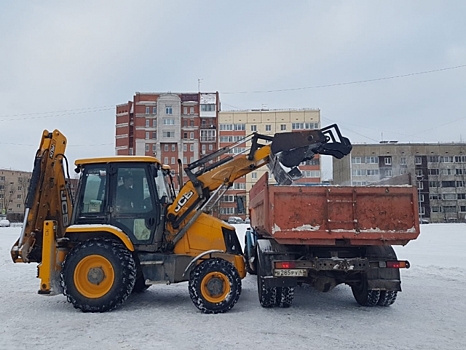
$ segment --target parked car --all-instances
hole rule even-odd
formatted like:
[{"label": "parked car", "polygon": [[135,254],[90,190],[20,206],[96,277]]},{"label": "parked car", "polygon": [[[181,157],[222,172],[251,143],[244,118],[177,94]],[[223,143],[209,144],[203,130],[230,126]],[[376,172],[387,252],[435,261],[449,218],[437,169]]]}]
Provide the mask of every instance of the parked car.
[{"label": "parked car", "polygon": [[7,219],[1,219],[0,222],[0,227],[10,227],[10,221]]},{"label": "parked car", "polygon": [[247,217],[244,221],[245,224],[250,224],[250,219],[248,218]]},{"label": "parked car", "polygon": [[230,224],[239,224],[243,223],[243,220],[239,217],[231,216],[233,217],[229,217],[227,222]]}]

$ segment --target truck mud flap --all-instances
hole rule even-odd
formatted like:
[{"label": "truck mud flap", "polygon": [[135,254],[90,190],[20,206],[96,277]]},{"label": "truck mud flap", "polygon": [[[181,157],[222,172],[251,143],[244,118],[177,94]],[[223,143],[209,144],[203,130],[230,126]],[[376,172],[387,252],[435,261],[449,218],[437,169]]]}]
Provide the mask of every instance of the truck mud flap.
[{"label": "truck mud flap", "polygon": [[297,282],[298,282],[297,278],[291,277],[279,277],[265,276],[263,277],[262,277],[266,288],[279,287],[293,287],[297,286]]},{"label": "truck mud flap", "polygon": [[401,291],[401,281],[399,280],[392,280],[378,279],[374,279],[372,280],[368,280],[367,282],[369,291],[370,290],[380,290],[397,291]]}]

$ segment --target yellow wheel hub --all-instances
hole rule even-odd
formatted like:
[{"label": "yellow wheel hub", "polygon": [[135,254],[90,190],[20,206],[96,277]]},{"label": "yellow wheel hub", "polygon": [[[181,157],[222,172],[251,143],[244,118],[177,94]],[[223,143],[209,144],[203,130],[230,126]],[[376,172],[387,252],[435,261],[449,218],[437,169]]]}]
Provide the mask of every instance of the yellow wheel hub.
[{"label": "yellow wheel hub", "polygon": [[88,298],[93,299],[102,297],[110,290],[113,285],[115,279],[115,275],[113,267],[109,260],[100,255],[89,255],[81,260],[77,265],[74,272],[74,283],[79,293]]},{"label": "yellow wheel hub", "polygon": [[230,285],[229,280],[226,275],[219,272],[209,272],[203,279],[201,285],[201,291],[202,295],[208,302],[213,303],[219,303],[225,300],[226,296],[230,293]]}]

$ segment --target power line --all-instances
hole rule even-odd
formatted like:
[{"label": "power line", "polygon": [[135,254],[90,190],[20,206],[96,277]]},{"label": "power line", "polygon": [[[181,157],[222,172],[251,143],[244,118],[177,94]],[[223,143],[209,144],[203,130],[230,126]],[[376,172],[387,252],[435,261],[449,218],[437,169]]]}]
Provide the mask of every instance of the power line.
[{"label": "power line", "polygon": [[281,92],[302,90],[311,89],[324,88],[338,86],[358,84],[378,81],[394,79],[401,78],[418,75],[428,74],[442,71],[451,70],[462,68],[466,67],[466,64],[456,66],[424,71],[405,74],[386,77],[382,77],[378,78],[362,80],[348,82],[336,83],[323,85],[319,85],[304,87],[270,90],[243,91],[233,92],[222,92],[222,94],[238,94],[261,93],[270,93]]},{"label": "power line", "polygon": [[115,108],[115,106],[104,106],[100,107],[96,107],[77,109],[60,111],[52,112],[47,112],[29,113],[10,115],[1,115],[0,118],[3,121],[13,121],[22,120],[39,119],[57,117],[65,116],[70,115],[83,114],[96,112],[110,110]]}]

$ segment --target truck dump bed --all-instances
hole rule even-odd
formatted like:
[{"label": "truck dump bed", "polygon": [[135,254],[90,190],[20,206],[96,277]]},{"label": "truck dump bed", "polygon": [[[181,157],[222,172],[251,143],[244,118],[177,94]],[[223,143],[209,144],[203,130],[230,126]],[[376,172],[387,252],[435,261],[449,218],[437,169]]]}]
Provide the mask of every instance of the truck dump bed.
[{"label": "truck dump bed", "polygon": [[346,186],[283,186],[269,185],[267,173],[253,187],[250,192],[250,209],[251,225],[259,234],[273,237],[279,244],[336,245],[404,245],[411,241],[419,236],[419,225],[417,195],[417,189],[411,185],[395,186],[354,187]]}]

